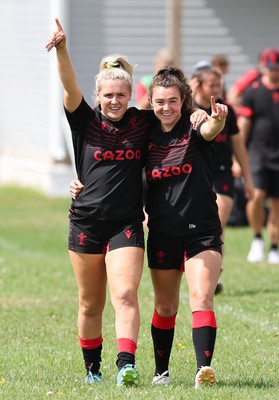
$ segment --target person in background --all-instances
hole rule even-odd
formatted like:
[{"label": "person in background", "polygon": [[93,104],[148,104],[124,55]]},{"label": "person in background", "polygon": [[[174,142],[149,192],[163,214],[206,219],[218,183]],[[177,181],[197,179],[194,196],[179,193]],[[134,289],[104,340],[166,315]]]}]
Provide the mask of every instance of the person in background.
[{"label": "person in background", "polygon": [[227,96],[227,91],[225,85],[224,78],[225,80],[225,75],[229,72],[230,64],[229,58],[226,55],[222,54],[214,54],[211,58],[210,62],[211,66],[220,72],[222,79],[221,98],[225,101]]},{"label": "person in background", "polygon": [[[150,109],[152,108],[148,98],[148,94],[149,86],[153,78],[153,74],[147,74],[142,77],[136,85],[135,95],[136,97],[136,104],[139,109]],[[161,68],[166,66],[170,66],[174,65],[174,57],[172,51],[168,48],[161,48],[158,52],[154,58],[153,63],[153,69],[155,74]],[[146,201],[146,192],[147,188],[146,179],[143,171],[143,200],[144,206]],[[147,226],[147,221],[148,217],[146,213],[144,208],[145,219],[143,224],[145,229]]]},{"label": "person in background", "polygon": [[269,49],[265,59],[265,66],[262,72],[262,76],[251,85],[246,91],[243,96],[242,103],[238,110],[239,117],[238,122],[240,133],[247,146],[251,171],[255,188],[253,197],[247,203],[247,216],[249,223],[254,235],[247,258],[248,262],[262,262],[265,258],[265,246],[262,233],[266,220],[266,215],[264,205],[267,198],[269,211],[267,222],[267,229],[270,242],[270,246],[267,258],[267,262],[271,264],[279,264],[279,253],[278,249],[279,237],[279,48]]},{"label": "person in background", "polygon": [[[238,133],[237,121],[235,113],[232,107],[226,103],[228,108],[228,114],[224,128],[215,139],[214,146],[213,188],[217,195],[218,210],[222,228],[222,239],[224,243],[224,233],[232,210],[234,198],[234,178],[232,170],[234,156],[241,168],[242,176],[238,178],[244,178],[244,187],[247,200],[253,196],[253,184],[246,147],[242,138]],[[224,103],[221,97],[222,83],[222,75],[218,70],[210,66],[202,68],[199,68],[194,71],[191,80],[192,84],[195,88],[193,94],[195,106],[206,111],[210,116],[211,112],[211,95],[219,103]],[[223,289],[223,285],[219,279],[215,294],[220,293]],[[222,263],[221,271],[224,269]]]},{"label": "person in background", "polygon": [[[148,92],[149,86],[152,80],[153,74],[147,74],[142,77],[139,81],[136,86],[136,93],[135,91],[136,99],[136,104],[139,109],[150,109],[151,107],[150,103],[148,99]],[[175,62],[174,63],[174,58],[173,54],[171,50],[167,48],[161,48],[156,55],[153,62],[153,68],[155,73],[163,67],[168,66],[173,66]]]},{"label": "person in background", "polygon": [[255,81],[261,76],[265,68],[266,60],[268,56],[272,50],[271,48],[266,48],[259,54],[258,60],[257,67],[246,72],[236,80],[230,88],[227,93],[227,99],[230,104],[237,110],[241,103],[241,99],[246,89]]},{"label": "person in background", "polygon": [[155,373],[152,383],[156,385],[166,385],[170,384],[169,362],[173,341],[176,318],[179,306],[179,296],[181,280],[184,272],[188,283],[190,304],[192,315],[192,337],[195,350],[197,366],[195,378],[195,387],[212,386],[217,381],[211,364],[215,343],[217,327],[213,304],[214,294],[220,273],[222,244],[221,235],[221,227],[216,200],[216,195],[212,189],[213,163],[213,140],[224,127],[227,114],[227,105],[215,103],[213,96],[211,100],[211,114],[207,120],[194,129],[189,119],[192,106],[191,88],[182,71],[174,67],[167,67],[158,71],[153,78],[149,91],[150,102],[159,121],[148,137],[145,169],[148,185],[146,207],[149,231],[147,245],[148,262],[154,289],[154,310],[151,327],[155,361]]}]

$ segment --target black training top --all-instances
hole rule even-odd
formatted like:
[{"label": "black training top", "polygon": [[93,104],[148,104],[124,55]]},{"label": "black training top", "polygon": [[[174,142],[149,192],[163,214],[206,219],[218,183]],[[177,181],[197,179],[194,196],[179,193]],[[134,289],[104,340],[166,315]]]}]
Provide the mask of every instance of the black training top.
[{"label": "black training top", "polygon": [[[239,131],[237,126],[237,122],[236,115],[232,107],[221,99],[218,99],[217,102],[222,104],[226,104],[228,108],[228,113],[225,124],[224,128],[216,137],[214,141],[214,169],[219,170],[221,166],[226,166],[229,170],[232,166],[232,154],[233,152],[231,140],[231,136],[238,134]],[[211,108],[205,108],[198,104],[197,103],[197,107],[203,109],[210,115],[211,113]]]},{"label": "black training top", "polygon": [[197,130],[193,130],[190,123],[189,114],[185,112],[171,132],[163,132],[159,123],[153,128],[149,137],[146,164],[146,173],[148,186],[146,210],[149,216],[149,228],[174,236],[188,235],[215,229],[220,229],[220,223],[216,201],[216,195],[212,189],[213,161],[213,142],[206,142],[200,133],[200,125]]},{"label": "black training top", "polygon": [[76,200],[72,202],[72,208],[75,214],[83,216],[90,216],[97,220],[116,221],[125,221],[139,218],[143,220],[142,199],[142,176],[143,152],[147,136],[150,130],[151,122],[155,119],[153,111],[140,111],[135,108],[129,108],[120,122],[112,122],[102,115],[99,107],[92,109],[83,98],[77,109],[71,113],[65,110],[68,121],[71,127],[77,173],[79,179],[85,186]]},{"label": "black training top", "polygon": [[263,84],[262,79],[257,79],[247,90],[244,94],[242,101],[242,106],[238,108],[238,113],[241,115],[251,119],[251,128],[247,144],[250,163],[252,171],[256,172],[258,168],[262,168],[263,167],[274,170],[279,171],[279,88],[275,89],[270,89]]}]

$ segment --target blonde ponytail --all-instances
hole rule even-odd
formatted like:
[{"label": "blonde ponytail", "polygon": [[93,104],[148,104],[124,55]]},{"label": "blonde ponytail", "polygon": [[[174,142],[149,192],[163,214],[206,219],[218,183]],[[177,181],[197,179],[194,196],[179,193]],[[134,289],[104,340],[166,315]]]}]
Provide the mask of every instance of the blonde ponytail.
[{"label": "blonde ponytail", "polygon": [[131,91],[133,86],[133,67],[126,56],[121,55],[117,54],[113,54],[105,57],[101,61],[99,71],[95,78],[96,86],[96,90],[99,91],[101,86],[101,82],[104,80],[116,80],[118,79],[126,81]]}]

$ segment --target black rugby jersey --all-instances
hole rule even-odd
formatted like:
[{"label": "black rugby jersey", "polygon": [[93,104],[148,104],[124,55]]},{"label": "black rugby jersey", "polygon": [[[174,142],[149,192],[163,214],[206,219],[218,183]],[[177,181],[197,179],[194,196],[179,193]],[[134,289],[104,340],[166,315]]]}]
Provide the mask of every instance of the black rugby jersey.
[{"label": "black rugby jersey", "polygon": [[249,157],[252,171],[256,171],[259,168],[265,167],[266,168],[279,171],[279,88],[273,90],[265,86],[261,79],[257,79],[247,90],[244,94],[242,101],[242,105],[238,110],[239,115],[241,115],[251,119],[251,129],[249,135],[247,144]]},{"label": "black rugby jersey", "polygon": [[146,210],[149,216],[149,228],[171,235],[179,236],[192,234],[220,228],[220,223],[216,201],[216,195],[212,188],[213,162],[213,143],[205,141],[201,135],[199,128],[193,131],[189,118],[189,114],[185,112],[172,131],[167,133],[162,132],[160,122],[153,128],[149,137],[146,164],[146,173],[148,186]]},{"label": "black rugby jersey", "polygon": [[[233,152],[231,140],[231,136],[238,134],[239,130],[238,131],[237,120],[236,115],[232,107],[226,102],[219,98],[216,102],[227,105],[228,109],[228,113],[225,124],[224,128],[216,137],[214,141],[214,169],[218,170],[225,165],[229,170],[232,166],[232,156]],[[198,108],[203,109],[207,112],[208,115],[211,115],[211,108],[205,108],[196,103]]]},{"label": "black rugby jersey", "polygon": [[133,107],[128,109],[120,122],[112,122],[102,115],[99,107],[92,109],[83,98],[77,109],[72,113],[65,110],[66,115],[71,128],[77,174],[79,179],[85,186],[75,201],[72,202],[72,208],[75,214],[83,216],[90,216],[97,220],[118,221],[125,221],[139,218],[143,220],[142,199],[142,180],[143,152],[148,132],[149,133],[151,121],[155,119],[153,111],[140,111]]}]

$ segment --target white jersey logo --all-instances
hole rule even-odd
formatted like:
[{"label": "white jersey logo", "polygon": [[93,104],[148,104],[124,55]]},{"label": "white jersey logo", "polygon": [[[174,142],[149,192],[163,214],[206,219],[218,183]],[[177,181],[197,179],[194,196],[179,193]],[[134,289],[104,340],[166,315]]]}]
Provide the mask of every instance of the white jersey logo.
[{"label": "white jersey logo", "polygon": [[189,224],[189,229],[195,229],[196,227],[196,225],[194,224]]}]

